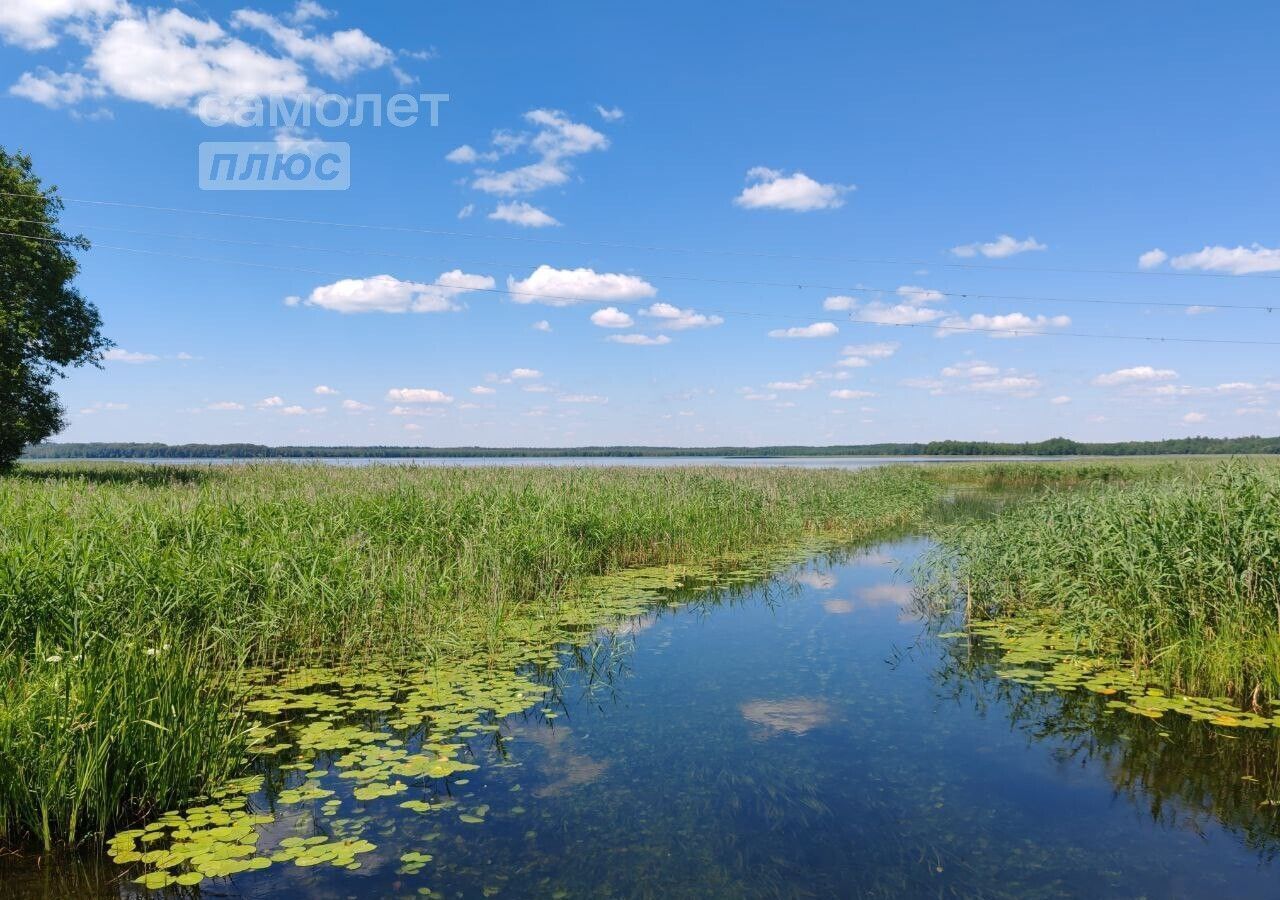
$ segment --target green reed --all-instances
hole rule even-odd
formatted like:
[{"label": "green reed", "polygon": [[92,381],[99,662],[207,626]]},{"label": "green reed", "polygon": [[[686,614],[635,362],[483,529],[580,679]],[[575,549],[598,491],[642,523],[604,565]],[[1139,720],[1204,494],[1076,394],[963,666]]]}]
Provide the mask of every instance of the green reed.
[{"label": "green reed", "polygon": [[1087,651],[1121,659],[1176,689],[1190,693],[1233,696],[1256,703],[1280,698],[1280,469],[1259,462],[1237,461],[1211,466],[1195,466],[1104,487],[1049,493],[1012,505],[995,518],[943,529],[943,539],[959,586],[968,592],[971,614],[978,617],[1043,617],[1055,628],[1076,637]]},{"label": "green reed", "polygon": [[264,465],[205,470],[193,481],[188,470],[59,467],[55,477],[14,477],[0,481],[0,636],[24,645],[39,631],[49,640],[78,629],[138,631],[162,622],[179,634],[206,635],[260,659],[323,651],[385,650],[389,640],[417,650],[447,645],[456,631],[480,624],[519,603],[551,603],[577,577],[629,566],[698,560],[773,543],[813,531],[832,531],[852,537],[918,517],[935,490],[916,472],[899,470],[855,475],[840,472],[708,469],[454,469]]},{"label": "green reed", "polygon": [[111,637],[81,634],[65,648],[37,639],[28,653],[12,650],[0,654],[0,841],[31,840],[46,851],[63,843],[73,845],[118,823],[130,822],[218,786],[238,768],[247,741],[245,725],[234,703],[234,686],[228,669],[211,665],[206,648],[194,642],[178,648],[163,640],[150,646],[121,635]]},{"label": "green reed", "polygon": [[408,652],[428,656],[502,641],[504,620],[532,609],[551,613],[579,578],[624,567],[706,560],[815,534],[851,541],[919,520],[940,491],[917,468],[866,472],[727,469],[560,469],[291,466],[179,467],[76,465],[27,467],[0,481],[0,647],[0,832],[0,842],[73,843],[204,791],[234,771],[245,741],[230,686],[239,663]]}]

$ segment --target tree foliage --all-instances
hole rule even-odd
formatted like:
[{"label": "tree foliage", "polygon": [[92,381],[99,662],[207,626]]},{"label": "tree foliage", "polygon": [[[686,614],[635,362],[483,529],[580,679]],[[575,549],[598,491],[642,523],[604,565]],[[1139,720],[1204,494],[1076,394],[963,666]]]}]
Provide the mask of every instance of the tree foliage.
[{"label": "tree foliage", "polygon": [[57,223],[63,206],[53,187],[45,188],[32,171],[31,157],[21,153],[11,154],[0,148],[0,471],[12,465],[25,446],[43,441],[64,427],[63,410],[51,386],[67,367],[99,363],[103,350],[111,345],[100,333],[101,322],[98,310],[71,285],[79,267],[73,252],[88,250],[88,240],[61,232]]}]

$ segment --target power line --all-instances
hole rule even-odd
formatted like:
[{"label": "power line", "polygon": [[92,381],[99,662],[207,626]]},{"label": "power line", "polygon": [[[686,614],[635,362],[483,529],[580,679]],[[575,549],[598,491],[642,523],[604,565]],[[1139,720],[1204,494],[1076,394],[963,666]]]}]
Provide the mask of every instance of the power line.
[{"label": "power line", "polygon": [[926,323],[878,322],[850,318],[849,322],[853,325],[882,327],[920,328],[967,333],[984,333],[1007,337],[1023,337],[1036,336],[1143,341],[1157,343],[1181,343],[1274,346],[1280,346],[1280,341],[1269,341],[1234,339],[1193,338],[1058,331],[1041,331],[1025,328],[996,329]]},{"label": "power line", "polygon": [[[331,254],[362,255],[410,261],[423,261],[453,265],[460,263],[509,267],[528,267],[536,264],[469,257],[421,255],[352,247],[328,247],[135,229],[94,223],[75,226],[75,230],[101,230],[138,236]],[[960,300],[985,300],[1150,307],[1185,309],[1261,311],[1271,313],[1279,304],[1234,304],[1201,302],[1195,303],[1165,300],[1067,297],[1012,294],[995,294],[977,291],[947,291],[930,288],[915,288],[906,293],[934,294]],[[683,274],[628,272],[635,277],[656,280],[670,280],[720,285],[903,295],[908,285],[895,288],[872,287],[864,285],[837,285],[808,282],[789,282],[718,278]],[[9,217],[4,221],[37,224],[44,224],[46,220]]]},{"label": "power line", "polygon": [[[489,240],[500,240],[535,244],[726,256],[767,259],[853,264],[906,265],[972,270],[1137,276],[1218,278],[1241,278],[1277,280],[1277,276],[1255,273],[1241,273],[1128,270],[944,262],[905,258],[833,257],[760,251],[636,244],[623,242],[571,240],[504,234],[489,234],[461,231],[439,227],[406,226],[371,223],[356,223],[141,204],[118,201],[60,197],[62,201],[87,205],[278,223],[406,233],[428,234],[437,236]],[[28,196],[10,192],[0,192],[0,196],[21,197]]]},{"label": "power line", "polygon": [[[947,331],[997,335],[1002,337],[1023,336],[1065,337],[1141,341],[1147,342],[1263,346],[1280,346],[1280,341],[1109,334],[1008,328],[1000,329],[921,323],[890,323],[855,319],[851,318],[847,321],[860,326],[929,328]],[[291,266],[172,253],[167,251],[97,243],[98,248],[154,256],[225,265],[236,265],[274,270],[347,278],[347,273]],[[499,288],[465,288],[460,291],[524,296],[536,299],[561,301],[569,303],[605,302],[590,298]],[[723,309],[706,309],[709,313],[742,317],[799,320],[814,322],[828,321],[823,317],[778,313],[765,313]],[[12,232],[0,231],[0,235],[57,244],[74,243],[74,239],[35,237]],[[447,285],[431,285],[447,289]]]}]

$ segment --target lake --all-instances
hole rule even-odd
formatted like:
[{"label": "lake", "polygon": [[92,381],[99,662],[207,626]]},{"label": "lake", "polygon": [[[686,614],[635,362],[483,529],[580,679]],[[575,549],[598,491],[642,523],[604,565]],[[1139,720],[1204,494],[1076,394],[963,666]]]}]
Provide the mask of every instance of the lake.
[{"label": "lake", "polygon": [[[477,673],[450,675],[464,702],[445,701],[439,679],[416,677],[397,683],[378,671],[323,690],[349,694],[337,708],[309,677],[297,677],[263,709],[286,713],[310,731],[276,732],[285,746],[258,768],[265,779],[250,799],[265,815],[256,852],[282,854],[267,867],[201,883],[201,896],[250,898],[335,897],[1275,897],[1280,828],[1274,804],[1280,742],[1270,731],[1227,735],[1191,720],[1152,720],[1115,712],[1097,694],[1051,692],[999,678],[996,651],[936,636],[949,625],[919,617],[911,573],[927,541],[909,537],[811,559],[762,581],[709,592],[687,589],[664,592],[670,602],[592,629],[577,645],[522,669],[523,683]],[[104,863],[58,873],[0,870],[12,896],[113,896],[141,891]],[[385,775],[429,746],[456,770],[399,779]],[[409,707],[436,709],[437,731],[400,730],[386,723]],[[366,842],[342,867],[307,855],[307,846],[331,847]],[[461,710],[459,750],[442,749],[440,725]],[[287,762],[309,741],[320,750],[300,764]],[[330,749],[314,735],[331,735],[353,729]],[[496,717],[474,711],[505,706],[520,710]]]},{"label": "lake", "polygon": [[[314,464],[353,467],[377,466],[476,467],[510,466],[519,467],[610,467],[614,466],[652,468],[703,466],[816,468],[858,470],[896,464],[928,464],[1000,462],[1041,462],[1060,461],[1066,457],[974,456],[811,457],[716,457],[712,456],[666,457],[585,456],[577,457],[289,457],[267,458],[198,458],[44,459],[27,461],[33,465],[76,462],[111,462],[173,465]],[[1086,460],[1092,457],[1072,457],[1072,459]]]}]

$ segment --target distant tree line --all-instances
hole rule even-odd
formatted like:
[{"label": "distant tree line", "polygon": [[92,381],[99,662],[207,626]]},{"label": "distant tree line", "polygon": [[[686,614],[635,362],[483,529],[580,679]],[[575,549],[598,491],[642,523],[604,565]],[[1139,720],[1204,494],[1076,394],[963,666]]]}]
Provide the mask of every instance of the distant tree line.
[{"label": "distant tree line", "polygon": [[1117,456],[1185,454],[1280,454],[1280,437],[1253,436],[1236,438],[1189,437],[1154,441],[1083,443],[1060,437],[1038,442],[1008,443],[945,440],[922,443],[896,443],[814,446],[702,447],[591,446],[558,448],[430,447],[381,446],[271,446],[256,444],[44,443],[26,449],[25,459],[193,459],[237,458],[246,459],[306,458],[444,458],[673,457],[726,457],[749,458],[864,456]]}]

